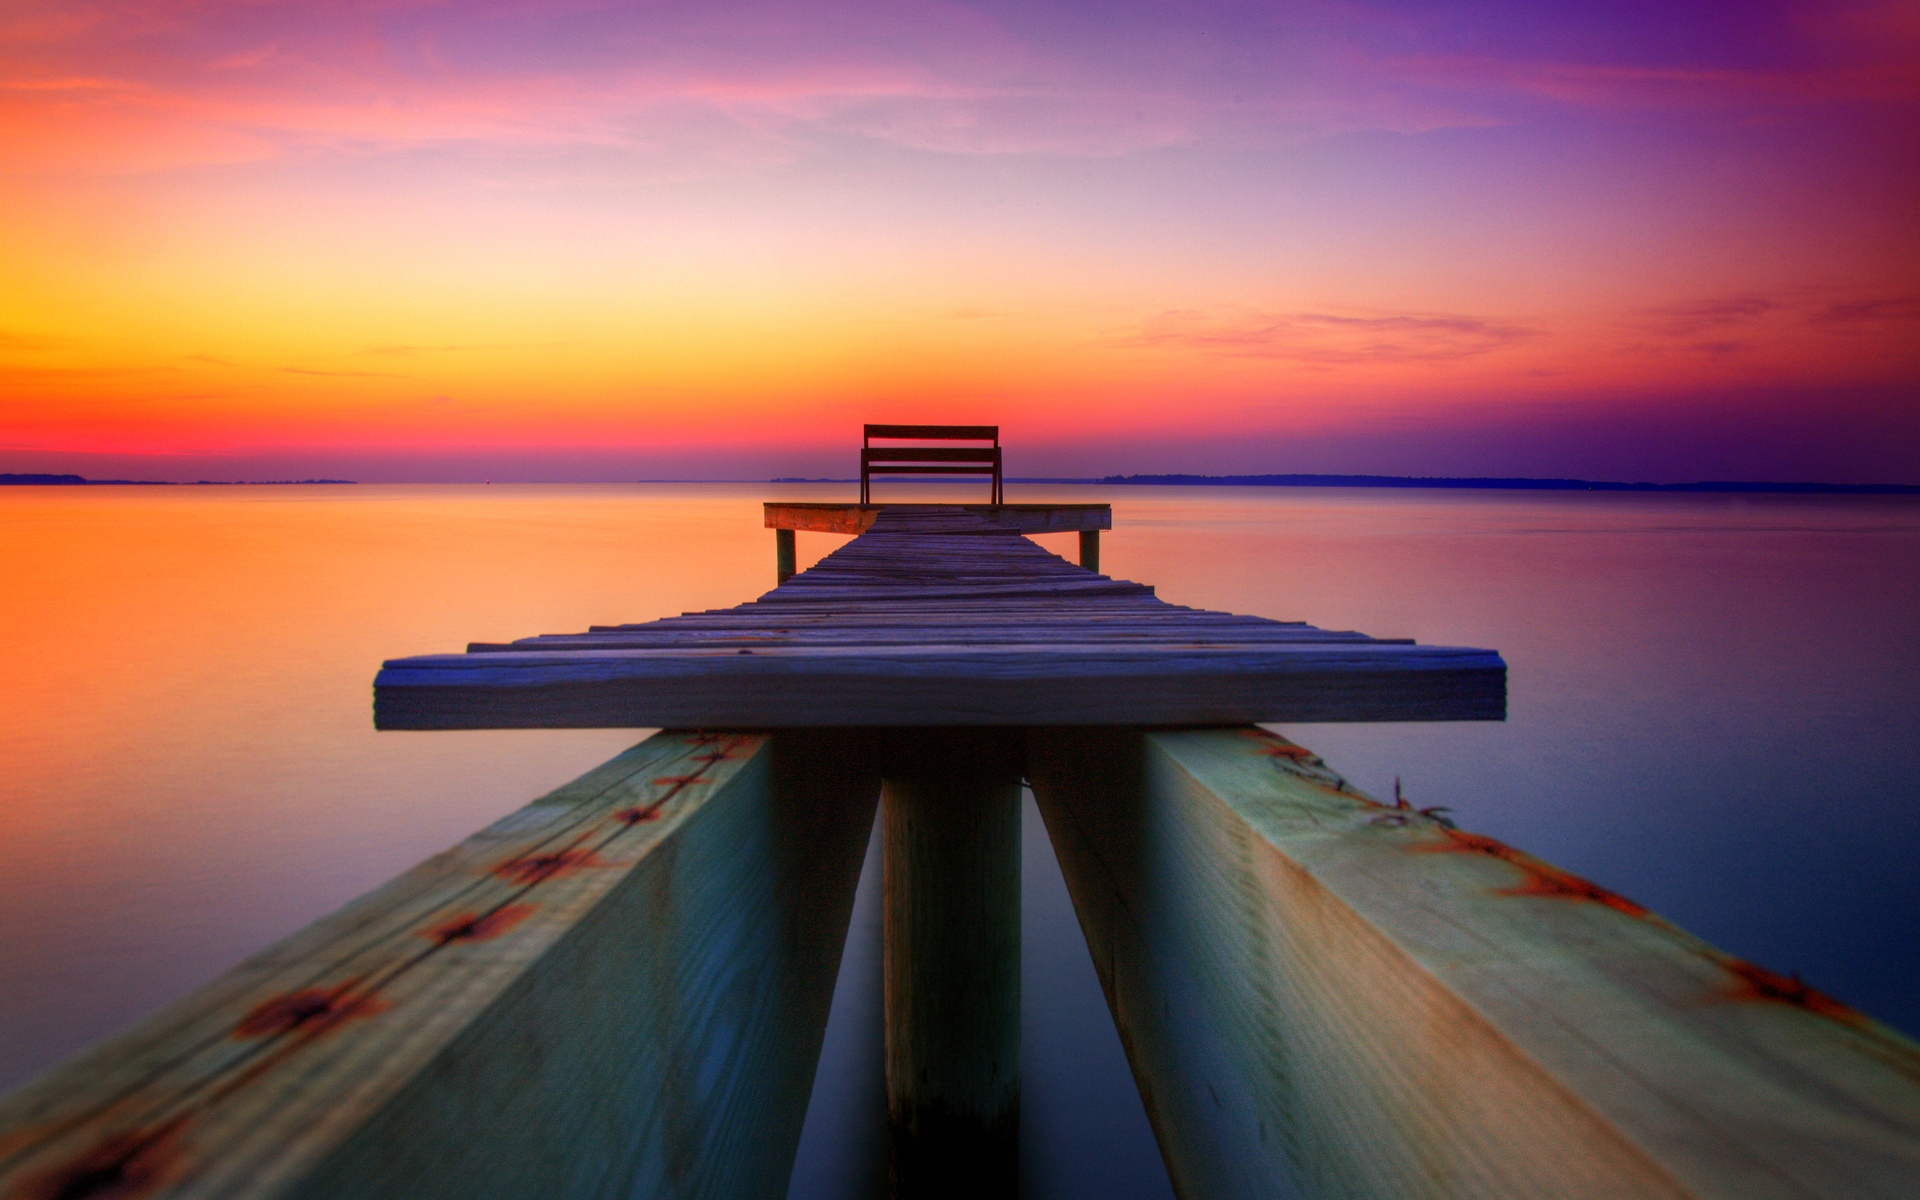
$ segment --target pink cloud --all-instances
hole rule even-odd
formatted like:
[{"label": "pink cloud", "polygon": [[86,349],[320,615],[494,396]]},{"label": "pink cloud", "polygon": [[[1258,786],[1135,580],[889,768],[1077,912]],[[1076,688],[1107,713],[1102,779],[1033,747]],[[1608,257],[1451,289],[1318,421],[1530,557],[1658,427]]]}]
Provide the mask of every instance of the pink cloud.
[{"label": "pink cloud", "polygon": [[[128,170],[328,151],[369,154],[443,143],[514,147],[607,146],[643,156],[782,163],[827,139],[852,137],[941,153],[1109,156],[1189,144],[1241,145],[1367,129],[1408,132],[1500,122],[1486,98],[1520,94],[1578,104],[1693,103],[1775,95],[1911,95],[1910,80],[1891,67],[1837,77],[1404,54],[1408,33],[1391,20],[1338,6],[1300,10],[1286,27],[1225,44],[1207,41],[1208,13],[1196,11],[1189,27],[1133,23],[1118,12],[1106,40],[1091,48],[953,4],[758,6],[640,11],[600,5],[348,3],[283,7],[236,3],[65,6],[32,0],[0,27],[0,115],[14,168]],[[65,95],[59,103],[22,99],[28,93]]]},{"label": "pink cloud", "polygon": [[1325,365],[1432,362],[1472,358],[1542,335],[1540,328],[1454,314],[1414,313],[1352,315],[1315,312],[1276,313],[1244,312],[1220,315],[1187,310],[1162,313],[1146,321],[1138,333],[1120,340],[1119,345],[1137,348],[1183,347],[1219,356],[1279,360]]},{"label": "pink cloud", "polygon": [[1409,82],[1472,92],[1517,94],[1570,105],[1611,108],[1686,109],[1743,109],[1858,102],[1911,103],[1920,99],[1920,69],[1905,63],[1873,63],[1826,68],[1788,69],[1745,69],[1506,59],[1495,57],[1423,57],[1403,59],[1391,65],[1395,75]]}]

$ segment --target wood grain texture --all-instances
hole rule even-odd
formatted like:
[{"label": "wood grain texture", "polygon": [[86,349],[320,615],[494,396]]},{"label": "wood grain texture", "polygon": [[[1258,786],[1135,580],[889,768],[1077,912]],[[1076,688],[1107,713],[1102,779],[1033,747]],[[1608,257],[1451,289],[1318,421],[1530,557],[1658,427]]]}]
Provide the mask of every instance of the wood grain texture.
[{"label": "wood grain texture", "polygon": [[791,578],[797,572],[797,557],[796,534],[794,530],[785,528],[776,528],[776,586]]},{"label": "wood grain texture", "polygon": [[874,447],[861,450],[862,464],[884,462],[913,463],[977,463],[989,466],[1000,463],[1001,453],[999,447],[958,448],[896,447],[887,448]]},{"label": "wood grain texture", "polygon": [[1731,958],[1613,894],[1494,841],[1361,796],[1311,754],[1261,730],[1029,731],[1029,773],[1175,1185],[1183,1197],[1358,1197],[1665,1198],[1888,1200],[1920,1194],[1920,1046],[1788,977]]},{"label": "wood grain texture", "polygon": [[[973,504],[956,506],[993,524],[1028,533],[1058,533],[1112,529],[1111,504],[1100,503],[1086,504]],[[763,507],[765,525],[769,528],[856,535],[866,532],[885,505],[852,503],[846,504],[818,502],[766,502]]]},{"label": "wood grain texture", "polygon": [[1081,569],[963,506],[888,506],[864,534],[749,604],[653,622],[468,647],[468,653],[391,660],[375,679],[375,724],[388,729],[681,725],[714,728],[1070,724],[1205,724],[1253,721],[1502,719],[1505,709],[1505,665],[1494,651],[1434,646],[1166,604],[1145,586]]},{"label": "wood grain texture", "polygon": [[998,427],[989,425],[980,426],[905,424],[865,424],[863,428],[864,439],[947,440],[983,440],[998,441]]},{"label": "wood grain texture", "polygon": [[157,1197],[783,1196],[808,1095],[878,785],[869,755],[839,734],[809,738],[663,733],[266,951],[189,998],[0,1101],[0,1196],[10,1200]]},{"label": "wood grain texture", "polygon": [[894,1196],[906,1200],[1016,1195],[1018,1191],[1022,740],[1017,730],[948,730],[907,731],[886,739],[883,792],[886,1066],[890,1173]]}]

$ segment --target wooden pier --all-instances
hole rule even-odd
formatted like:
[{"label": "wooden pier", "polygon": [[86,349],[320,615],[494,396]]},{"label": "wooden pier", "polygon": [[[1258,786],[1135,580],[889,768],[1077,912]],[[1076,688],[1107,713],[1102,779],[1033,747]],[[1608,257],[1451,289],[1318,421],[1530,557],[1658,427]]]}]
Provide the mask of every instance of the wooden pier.
[{"label": "wooden pier", "polygon": [[955,506],[768,506],[768,521],[863,530],[853,541],[751,603],[652,622],[470,646],[467,653],[392,660],[374,685],[376,723],[385,730],[579,726],[751,728],[1211,724],[1269,721],[1499,720],[1505,715],[1505,665],[1494,651],[1430,646],[1273,620],[1185,608],[1156,599],[1150,586],[1102,576],[1052,555],[1020,534],[1111,524],[1106,510],[1028,506],[1012,513]]},{"label": "wooden pier", "polygon": [[375,686],[382,728],[677,725],[267,951],[187,999],[0,1101],[0,1200],[173,1197],[781,1197],[785,1192],[875,805],[884,829],[888,1104],[896,1196],[1009,1195],[1016,1167],[1019,793],[1030,781],[1176,1191],[1189,1200],[1288,1195],[1373,1198],[1906,1198],[1920,1193],[1920,1046],[1798,981],[1716,951],[1624,898],[1487,837],[1361,794],[1309,751],[1249,723],[1258,720],[1499,719],[1506,674],[1498,655],[1183,608],[1044,552],[1020,534],[1110,529],[1104,506],[767,506],[788,570],[794,530],[858,535],[812,568],[741,607],[387,663]]}]

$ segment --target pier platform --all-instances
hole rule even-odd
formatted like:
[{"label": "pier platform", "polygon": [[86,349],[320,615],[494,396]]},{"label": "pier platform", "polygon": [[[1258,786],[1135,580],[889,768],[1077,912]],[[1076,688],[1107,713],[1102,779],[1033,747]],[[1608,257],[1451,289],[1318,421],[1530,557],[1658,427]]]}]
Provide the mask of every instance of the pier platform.
[{"label": "pier platform", "polygon": [[[1102,503],[1079,504],[990,504],[938,506],[959,509],[993,524],[1024,534],[1104,531],[1112,528],[1111,504]],[[866,533],[885,509],[906,507],[898,505],[816,502],[769,502],[764,505],[766,527],[773,529],[855,535]]]},{"label": "pier platform", "polygon": [[1494,650],[1439,646],[1169,604],[1144,584],[1114,579],[1068,562],[1021,536],[1025,532],[1100,529],[1112,523],[1106,506],[768,505],[767,521],[776,527],[859,533],[854,539],[751,603],[645,623],[469,646],[467,652],[394,659],[385,664],[375,682],[375,720],[381,729],[568,727],[784,728],[830,726],[1206,725],[1290,721],[1500,720],[1505,714],[1506,665]]}]

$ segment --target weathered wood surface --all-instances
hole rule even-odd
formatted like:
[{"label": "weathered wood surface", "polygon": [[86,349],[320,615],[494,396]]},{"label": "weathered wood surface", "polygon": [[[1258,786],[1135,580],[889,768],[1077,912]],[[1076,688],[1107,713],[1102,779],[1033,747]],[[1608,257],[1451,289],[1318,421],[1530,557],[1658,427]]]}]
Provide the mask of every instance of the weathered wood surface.
[{"label": "weathered wood surface", "polygon": [[843,735],[765,736],[662,733],[249,961],[177,1005],[0,1101],[0,1196],[10,1200],[130,1200],[134,1197],[779,1197],[785,1194],[879,784],[872,757]]},{"label": "weathered wood surface", "polygon": [[1626,900],[1493,840],[1361,796],[1308,752],[1257,729],[1196,731],[1030,730],[1028,771],[1177,1191],[1194,1200],[1283,1195],[1380,1198],[1668,1198],[1885,1200],[1920,1195],[1920,1046],[1795,980],[1729,957]]},{"label": "weathered wood surface", "polygon": [[[1027,534],[1040,533],[1095,532],[1112,528],[1111,505],[1102,503],[1085,504],[992,504],[955,506],[992,523]],[[764,522],[768,528],[851,535],[863,534],[887,505],[814,502],[768,502],[764,504]]]},{"label": "weathered wood surface", "polygon": [[999,427],[995,425],[945,425],[868,423],[863,428],[864,437],[869,440],[874,438],[908,440],[945,438],[998,441]]},{"label": "weathered wood surface", "polygon": [[[871,500],[871,476],[888,474],[990,474],[990,502],[998,506],[1003,500],[1003,455],[997,426],[911,425],[866,424],[863,431],[863,444],[860,454],[860,503],[865,504]],[[960,448],[942,447],[874,447],[874,439],[890,440],[989,441],[992,445]]]},{"label": "weathered wood surface", "polygon": [[1215,724],[1253,721],[1502,719],[1505,711],[1505,665],[1493,651],[1433,646],[1170,605],[1153,597],[1152,588],[1087,572],[959,506],[889,506],[867,532],[750,604],[653,622],[469,647],[469,653],[391,660],[375,679],[375,723],[385,729],[599,726],[784,727],[1087,724]]},{"label": "weathered wood surface", "polygon": [[915,730],[887,737],[883,778],[886,1065],[890,1173],[894,1196],[906,1200],[1015,1196],[1018,1192],[1019,1113],[1022,737],[1008,730]]},{"label": "weathered wood surface", "polygon": [[790,578],[797,572],[797,551],[795,530],[783,528],[776,528],[776,586]]}]

